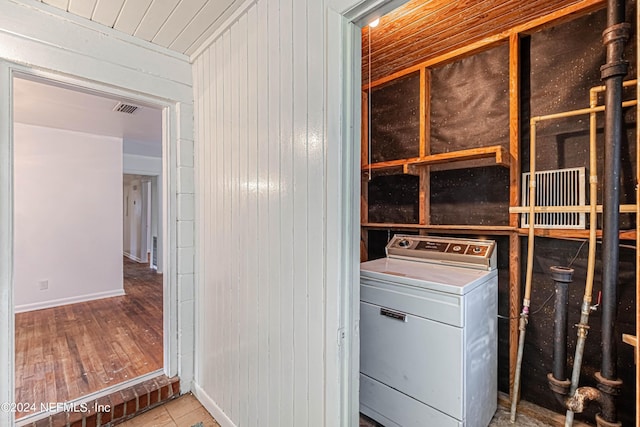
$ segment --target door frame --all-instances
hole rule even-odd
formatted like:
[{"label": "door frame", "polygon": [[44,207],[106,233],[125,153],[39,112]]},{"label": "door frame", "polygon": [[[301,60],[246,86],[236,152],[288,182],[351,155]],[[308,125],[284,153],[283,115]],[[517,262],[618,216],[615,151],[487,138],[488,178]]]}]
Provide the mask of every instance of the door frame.
[{"label": "door frame", "polygon": [[[335,280],[339,287],[327,286],[326,311],[327,349],[328,354],[337,354],[336,365],[328,359],[326,368],[328,375],[325,387],[327,426],[335,421],[342,426],[359,426],[359,381],[360,347],[359,323],[360,283],[360,193],[361,87],[361,29],[368,23],[409,1],[407,0],[329,0],[327,18],[327,87],[341,90],[329,91],[327,99],[327,139],[337,143],[328,145],[326,162],[335,173],[327,174],[327,241],[327,253],[336,253],[338,259],[328,258],[326,275],[329,281]],[[334,330],[338,331],[335,347],[330,335]],[[332,406],[336,395],[340,396],[337,407]],[[338,381],[333,384],[332,375],[335,371]],[[337,312],[337,319],[332,315]]]},{"label": "door frame", "polygon": [[[177,270],[177,241],[176,237],[177,211],[177,189],[179,177],[177,171],[177,145],[178,139],[177,124],[179,120],[179,101],[172,101],[118,87],[110,86],[76,76],[72,76],[31,66],[23,65],[0,59],[0,93],[4,94],[0,99],[0,123],[7,125],[0,127],[0,324],[7,326],[0,328],[0,369],[0,402],[15,402],[15,318],[13,294],[13,249],[14,245],[13,224],[13,95],[14,77],[40,79],[73,87],[93,93],[120,97],[162,109],[162,175],[160,179],[162,186],[161,230],[163,275],[163,373],[169,377],[177,375],[179,371],[178,313]],[[15,426],[14,412],[0,410],[0,427]]]}]

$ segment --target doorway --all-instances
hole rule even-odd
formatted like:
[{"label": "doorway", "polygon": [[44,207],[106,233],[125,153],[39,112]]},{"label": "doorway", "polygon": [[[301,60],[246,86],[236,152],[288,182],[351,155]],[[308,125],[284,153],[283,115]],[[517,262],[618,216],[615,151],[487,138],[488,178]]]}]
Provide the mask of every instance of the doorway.
[{"label": "doorway", "polygon": [[[165,280],[149,264],[148,246],[151,240],[162,241],[163,112],[162,107],[146,101],[124,98],[30,75],[13,76],[14,123],[13,128],[14,234],[13,257],[14,263],[15,351],[15,401],[32,403],[15,414],[22,423],[42,411],[42,404],[76,402],[133,382],[138,378],[161,373],[164,367],[164,300]],[[141,258],[132,262],[123,257],[123,172],[131,170],[149,174],[142,184],[146,200],[141,235],[136,245]],[[156,245],[155,259],[163,259],[161,245]]]}]

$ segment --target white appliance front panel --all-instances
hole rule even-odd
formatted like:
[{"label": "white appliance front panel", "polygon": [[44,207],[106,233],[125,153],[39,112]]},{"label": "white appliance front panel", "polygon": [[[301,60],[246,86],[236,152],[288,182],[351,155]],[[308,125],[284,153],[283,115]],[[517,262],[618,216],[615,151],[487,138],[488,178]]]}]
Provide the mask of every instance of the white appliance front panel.
[{"label": "white appliance front panel", "polygon": [[360,372],[457,419],[462,420],[464,411],[462,397],[464,372],[461,368],[463,355],[463,330],[446,324],[399,312],[361,301],[360,312],[361,361]]},{"label": "white appliance front panel", "polygon": [[416,400],[384,384],[365,375],[360,374],[360,412],[377,421],[387,427],[463,427],[463,423],[456,419]]},{"label": "white appliance front panel", "polygon": [[393,282],[361,278],[361,301],[396,309],[413,315],[459,327],[463,327],[465,323],[464,311],[462,306],[463,302],[463,296],[393,283]]}]

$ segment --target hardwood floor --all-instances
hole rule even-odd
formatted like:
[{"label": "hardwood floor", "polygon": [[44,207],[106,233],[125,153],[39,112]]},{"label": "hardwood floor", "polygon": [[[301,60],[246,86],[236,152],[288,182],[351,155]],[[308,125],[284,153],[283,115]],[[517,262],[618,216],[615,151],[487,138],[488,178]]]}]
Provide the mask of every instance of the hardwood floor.
[{"label": "hardwood floor", "polygon": [[[125,296],[110,298],[16,314],[15,324],[16,338],[16,402],[34,404],[39,408],[41,403],[52,402],[65,402],[162,368],[163,364],[163,313],[162,276],[145,266],[124,258],[124,282]],[[28,413],[17,413],[17,418]]]}]

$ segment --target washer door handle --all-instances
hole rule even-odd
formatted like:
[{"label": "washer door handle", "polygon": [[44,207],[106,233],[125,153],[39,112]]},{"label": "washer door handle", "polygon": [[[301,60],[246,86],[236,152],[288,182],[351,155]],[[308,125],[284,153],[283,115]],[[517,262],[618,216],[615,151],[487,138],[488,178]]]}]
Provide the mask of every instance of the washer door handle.
[{"label": "washer door handle", "polygon": [[404,313],[399,312],[390,310],[385,308],[380,308],[380,315],[405,322],[407,321],[406,314]]}]

